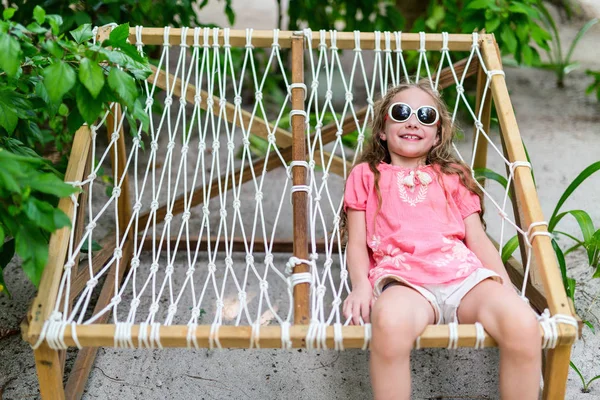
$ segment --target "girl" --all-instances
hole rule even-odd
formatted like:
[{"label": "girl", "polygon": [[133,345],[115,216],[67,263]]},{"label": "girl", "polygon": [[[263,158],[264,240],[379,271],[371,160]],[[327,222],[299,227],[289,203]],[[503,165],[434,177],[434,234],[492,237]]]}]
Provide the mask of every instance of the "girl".
[{"label": "girl", "polygon": [[411,393],[409,359],[412,345],[428,324],[456,322],[468,324],[479,322],[498,343],[500,350],[500,394],[503,399],[538,399],[541,365],[541,336],[535,314],[514,290],[496,249],[486,235],[481,219],[481,194],[466,165],[452,156],[453,129],[447,108],[428,83],[402,85],[391,88],[375,108],[371,141],[362,158],[348,176],[344,197],[345,223],[348,235],[347,262],[353,290],[344,302],[342,313],[355,324],[372,321],[372,336],[370,366],[373,391],[376,399],[409,399]]}]

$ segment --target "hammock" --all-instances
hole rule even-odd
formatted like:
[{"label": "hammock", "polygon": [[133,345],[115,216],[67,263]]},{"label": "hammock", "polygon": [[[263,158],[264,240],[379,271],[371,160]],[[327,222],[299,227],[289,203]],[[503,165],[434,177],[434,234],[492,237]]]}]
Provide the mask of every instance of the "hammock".
[{"label": "hammock", "polygon": [[[546,364],[544,396],[564,394],[571,346],[577,335],[577,325],[567,301],[512,108],[493,34],[410,34],[398,32],[303,32],[136,27],[129,38],[143,54],[147,45],[162,45],[161,59],[145,83],[148,135],[127,122],[127,109],[115,104],[97,124],[83,126],[76,132],[65,180],[82,191],[60,201],[60,208],[72,218],[73,230],[63,229],[51,236],[49,261],[23,333],[34,349],[43,398],[64,397],[60,352],[72,345],[82,349],[66,391],[80,397],[97,347],[140,348],[186,347],[191,348],[294,348],[322,349],[369,348],[370,325],[351,326],[341,313],[341,303],[351,289],[338,229],[344,180],[362,150],[375,102],[391,86],[407,80],[427,79],[437,91],[454,86],[452,120],[465,119],[473,126],[473,150],[469,156],[457,155],[474,169],[486,167],[489,155],[506,168],[507,189],[479,182],[486,195],[487,219],[500,250],[510,236],[518,234],[523,264],[512,257],[505,266],[524,297],[540,314],[540,333],[549,352]],[[477,347],[496,345],[480,325],[428,325],[414,347]],[[492,98],[497,111],[502,143],[497,145],[489,133]],[[475,104],[466,96],[464,86],[474,76],[478,85]],[[276,85],[287,88],[280,100],[271,95]],[[162,99],[161,114],[154,114],[154,99]],[[407,72],[407,60],[417,61],[416,71]],[[110,26],[97,30],[99,39],[107,37]],[[291,71],[282,55],[291,50]],[[463,60],[453,61],[454,53],[468,54]],[[343,144],[352,137],[355,149]]]}]

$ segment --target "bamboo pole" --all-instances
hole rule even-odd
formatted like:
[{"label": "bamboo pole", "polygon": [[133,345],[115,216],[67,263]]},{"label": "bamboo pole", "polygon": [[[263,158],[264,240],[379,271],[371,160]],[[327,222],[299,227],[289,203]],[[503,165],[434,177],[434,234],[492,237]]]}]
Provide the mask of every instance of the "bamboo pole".
[{"label": "bamboo pole", "polygon": [[[448,48],[452,51],[469,51],[473,43],[472,34],[448,34]],[[274,34],[272,30],[253,30],[250,44],[259,48],[272,48]],[[143,28],[141,38],[144,45],[164,45],[164,28]],[[401,33],[401,44],[402,50],[420,50],[420,35],[416,33]],[[355,34],[351,32],[336,32],[336,45],[338,49],[355,49]],[[443,46],[442,33],[426,33],[425,38],[425,50],[440,51]],[[233,47],[243,47],[247,44],[246,35],[246,30],[234,30],[229,30],[229,44]],[[365,50],[374,50],[376,41],[374,32],[360,32],[360,49]],[[278,34],[278,44],[283,48],[291,48],[295,34],[301,36],[303,32],[281,31]],[[169,43],[173,45],[181,45],[181,28],[170,28],[169,35]],[[186,42],[189,46],[194,44],[194,30],[190,29],[187,34]],[[310,48],[317,48],[320,42],[320,36],[314,33]],[[130,28],[129,40],[133,43],[137,41],[135,28]],[[224,29],[219,29],[218,34],[218,41],[220,45],[224,45]],[[385,50],[385,37],[383,32],[380,36],[380,48]],[[212,46],[214,42],[213,37],[213,29],[209,35],[208,45]],[[327,32],[325,36],[328,47],[331,42],[331,33]],[[392,33],[392,50],[396,49],[395,38]],[[203,35],[201,32],[199,44],[204,45]]]},{"label": "bamboo pole", "polygon": [[[92,324],[90,325],[76,325],[76,332],[77,338],[83,347],[114,347],[114,338],[117,326],[113,324]],[[242,326],[222,325],[218,331],[218,338],[223,348],[249,348],[252,335],[252,326]],[[160,329],[160,344],[166,348],[182,348],[187,347],[188,325],[162,325]],[[449,343],[449,325],[428,325],[421,335],[420,344],[422,348],[428,347],[441,348],[447,347]],[[259,343],[261,348],[281,348],[281,327],[277,325],[260,326]],[[344,348],[362,348],[365,342],[364,338],[365,328],[361,326],[342,326],[342,335]],[[474,324],[458,324],[458,347],[474,347],[477,339],[476,328]],[[309,325],[292,325],[289,331],[293,348],[305,348]],[[199,325],[196,329],[195,336],[199,348],[208,348],[211,335],[211,325]],[[329,348],[334,348],[334,326],[326,326],[326,343]],[[139,348],[140,325],[134,325],[131,329],[131,337],[134,345]],[[70,347],[76,346],[71,329],[65,329],[64,342]],[[485,339],[484,343],[486,347],[494,347],[498,345],[492,337],[485,333]],[[540,325],[539,332],[543,336],[543,330]],[[148,339],[151,327],[147,327]]]},{"label": "bamboo pole", "polygon": [[[489,135],[490,131],[491,103],[491,88],[488,88],[485,98],[483,98],[487,77],[482,67],[477,69],[476,109],[476,116],[481,111],[480,121],[482,125],[482,130]],[[476,144],[475,141],[478,130],[476,126],[474,129],[473,145],[473,149],[475,156],[473,168],[485,168],[487,164],[487,141],[481,133]]]},{"label": "bamboo pole", "polygon": [[[292,193],[294,245],[294,256],[303,260],[308,259],[308,244],[307,191],[297,191]],[[309,283],[300,283],[293,286],[294,302],[294,324],[308,324],[310,317],[309,303],[310,287]],[[291,120],[293,139],[292,150],[294,161],[306,161],[305,116],[301,115],[292,115]],[[304,84],[304,37],[300,35],[295,35],[292,40],[292,84]],[[293,87],[291,95],[292,111],[304,111],[304,98],[306,93],[303,88]],[[293,187],[306,184],[306,176],[307,168],[297,165],[292,168]],[[303,263],[294,266],[293,270],[294,274],[310,272],[309,265]]]},{"label": "bamboo pole", "polygon": [[[35,342],[41,332],[42,327],[54,308],[64,264],[65,258],[67,253],[70,234],[70,227],[65,227],[52,234],[49,245],[48,261],[43,272],[37,296],[34,300],[28,314],[28,328],[27,337]],[[66,182],[82,181],[91,141],[90,130],[85,124],[75,134],[65,177]],[[58,208],[71,218],[74,212],[74,204],[70,197],[59,200]]]},{"label": "bamboo pole", "polygon": [[[533,252],[538,263],[551,315],[559,314],[572,316],[566,294],[563,286],[555,256],[549,237],[545,236],[538,236],[533,241]],[[499,74],[492,78],[492,94],[498,115],[505,142],[510,162],[521,161],[527,161],[521,138],[504,77]],[[534,222],[539,222],[544,220],[530,170],[521,166],[515,170],[515,195],[522,211],[523,226],[527,228]],[[493,35],[484,35],[482,43],[482,54],[489,70],[501,70],[500,58],[497,52]],[[570,325],[560,324],[559,329],[560,334],[559,344],[571,343],[574,339],[576,334],[576,328]],[[546,228],[539,226],[533,228],[532,232],[545,232]]]}]

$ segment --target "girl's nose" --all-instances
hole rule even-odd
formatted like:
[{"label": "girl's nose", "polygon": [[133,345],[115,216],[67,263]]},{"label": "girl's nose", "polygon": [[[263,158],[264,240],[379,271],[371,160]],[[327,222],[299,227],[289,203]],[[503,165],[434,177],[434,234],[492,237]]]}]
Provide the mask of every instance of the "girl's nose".
[{"label": "girl's nose", "polygon": [[417,115],[413,113],[408,119],[405,123],[406,125],[406,127],[410,127],[414,128],[418,127],[419,122],[418,121],[416,116]]}]

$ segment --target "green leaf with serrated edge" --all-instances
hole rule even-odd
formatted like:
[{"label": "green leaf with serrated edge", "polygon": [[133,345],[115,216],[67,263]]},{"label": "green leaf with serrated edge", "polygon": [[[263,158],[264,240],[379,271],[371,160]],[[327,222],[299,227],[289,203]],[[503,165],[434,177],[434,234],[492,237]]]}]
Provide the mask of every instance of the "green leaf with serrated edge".
[{"label": "green leaf with serrated edge", "polygon": [[551,233],[556,225],[556,216],[558,212],[564,203],[577,188],[590,176],[599,170],[600,170],[600,160],[590,165],[583,170],[573,181],[567,188],[563,193],[556,206],[550,218],[549,223],[548,229]]},{"label": "green leaf with serrated edge", "polygon": [[3,69],[9,77],[13,77],[19,69],[22,54],[21,47],[18,40],[9,34],[0,34],[0,54],[3,54],[0,58],[0,69]]},{"label": "green leaf with serrated edge", "polygon": [[46,21],[45,20],[46,13],[44,9],[38,5],[34,8],[33,12],[33,16],[37,23],[41,25],[42,24]]},{"label": "green leaf with serrated edge", "polygon": [[30,197],[23,205],[23,212],[35,225],[49,232],[53,232],[57,228],[54,223],[53,207],[48,203],[37,200],[36,198]]},{"label": "green leaf with serrated edge", "polygon": [[82,85],[78,85],[76,91],[76,101],[78,110],[80,114],[89,125],[93,124],[103,110],[103,103],[99,101],[94,99]]},{"label": "green leaf with serrated edge", "polygon": [[70,31],[70,33],[74,40],[79,44],[86,42],[92,39],[93,37],[93,33],[91,28],[91,24],[87,23],[80,26],[74,30]]},{"label": "green leaf with serrated edge", "polygon": [[51,26],[52,32],[54,35],[58,35],[60,32],[60,28],[63,24],[63,20],[61,16],[53,14],[54,15],[48,15],[46,16],[46,20],[49,24]]},{"label": "green leaf with serrated edge", "polygon": [[43,70],[45,88],[52,103],[59,104],[63,96],[72,88],[75,83],[76,76],[72,67],[61,61],[59,61],[49,66]]},{"label": "green leaf with serrated edge", "polygon": [[510,258],[516,249],[519,245],[519,240],[517,234],[510,239],[508,241],[503,247],[502,249],[501,256],[502,262],[505,264]]},{"label": "green leaf with serrated edge", "polygon": [[133,107],[134,102],[137,96],[137,91],[134,79],[126,73],[122,71],[117,68],[111,68],[111,69],[108,75],[108,82],[109,86],[120,98],[128,108]]},{"label": "green leaf with serrated edge", "polygon": [[126,44],[126,41],[129,35],[129,22],[118,26],[112,30],[109,36],[109,44],[114,47],[119,47],[124,44]]},{"label": "green leaf with serrated edge", "polygon": [[83,58],[80,62],[79,73],[79,80],[87,89],[93,98],[96,99],[101,90],[104,85],[104,74],[102,68],[96,63],[87,58]]},{"label": "green leaf with serrated edge", "polygon": [[35,180],[28,182],[29,186],[34,190],[44,193],[54,195],[58,197],[66,197],[76,192],[78,190],[70,185],[65,183],[52,173],[45,173],[37,176]]},{"label": "green leaf with serrated edge", "polygon": [[14,8],[5,8],[3,12],[3,19],[6,21],[11,19],[14,15],[16,11],[16,9]]},{"label": "green leaf with serrated edge", "polygon": [[39,286],[40,279],[48,258],[48,243],[37,228],[27,225],[22,225],[16,236],[16,251],[23,260],[22,266],[23,270],[30,280],[36,287]]}]

